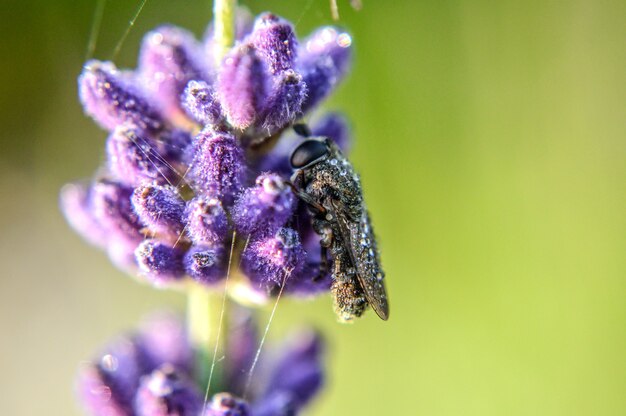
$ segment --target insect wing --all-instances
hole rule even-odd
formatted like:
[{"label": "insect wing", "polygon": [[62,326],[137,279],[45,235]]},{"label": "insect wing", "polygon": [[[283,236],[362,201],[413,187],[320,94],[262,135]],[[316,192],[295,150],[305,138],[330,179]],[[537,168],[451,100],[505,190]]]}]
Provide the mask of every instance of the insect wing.
[{"label": "insect wing", "polygon": [[381,319],[387,320],[389,316],[389,309],[384,281],[384,275],[380,263],[375,239],[367,210],[363,208],[363,213],[359,221],[350,221],[346,216],[340,202],[334,201],[332,203],[339,228],[353,264],[356,269],[357,277],[364,291],[367,301]]}]

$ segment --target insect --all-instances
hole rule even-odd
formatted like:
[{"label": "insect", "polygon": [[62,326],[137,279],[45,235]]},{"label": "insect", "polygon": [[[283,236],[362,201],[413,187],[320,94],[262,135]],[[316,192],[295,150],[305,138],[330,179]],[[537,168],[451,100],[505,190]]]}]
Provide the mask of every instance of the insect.
[{"label": "insect", "polygon": [[[313,215],[313,228],[321,238],[320,243],[322,254],[321,270],[324,274],[328,269],[327,259],[329,254],[333,261],[331,267],[333,282],[331,288],[334,298],[335,311],[341,320],[349,321],[362,315],[369,304],[381,319],[387,320],[389,316],[389,308],[384,282],[384,276],[368,211],[364,202],[359,177],[350,163],[331,139],[322,137],[308,137],[292,152],[290,160],[294,173],[291,179],[292,186],[298,197],[306,203]],[[308,136],[308,129],[298,126],[295,131]]]}]

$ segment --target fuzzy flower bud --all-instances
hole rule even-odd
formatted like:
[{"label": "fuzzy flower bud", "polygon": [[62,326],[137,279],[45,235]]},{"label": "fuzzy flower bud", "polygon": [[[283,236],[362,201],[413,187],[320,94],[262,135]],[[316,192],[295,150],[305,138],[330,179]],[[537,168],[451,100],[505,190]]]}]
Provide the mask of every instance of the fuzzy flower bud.
[{"label": "fuzzy flower bud", "polygon": [[249,41],[254,45],[258,52],[260,57],[267,63],[271,73],[275,74],[292,68],[297,54],[297,40],[293,28],[290,23],[270,13],[264,13],[257,18]]},{"label": "fuzzy flower bud", "polygon": [[183,218],[185,207],[185,203],[177,192],[175,188],[169,186],[149,185],[144,185],[135,189],[132,198],[132,202],[134,209],[142,223],[153,233],[162,237],[166,237],[174,241],[178,239],[184,229]]},{"label": "fuzzy flower bud", "polygon": [[124,416],[131,413],[134,392],[137,387],[142,371],[140,363],[141,359],[141,351],[133,341],[125,338],[120,338],[106,348],[97,361],[82,368],[79,377],[79,393],[88,410],[95,415],[105,415]]},{"label": "fuzzy flower bud", "polygon": [[259,288],[263,288],[272,291],[283,284],[284,280],[289,278],[293,274],[297,273],[304,265],[306,254],[300,242],[297,232],[288,228],[282,228],[273,236],[267,237],[251,242],[246,250],[242,255],[242,268],[246,274]]},{"label": "fuzzy flower bud", "polygon": [[137,416],[196,416],[200,413],[202,405],[202,401],[200,393],[191,380],[186,379],[183,375],[177,372],[173,366],[165,365],[164,366],[148,375],[143,378],[136,394],[135,405]]},{"label": "fuzzy flower bud", "polygon": [[234,136],[230,133],[205,130],[196,136],[194,158],[189,175],[193,180],[196,187],[213,197],[221,199],[223,204],[227,206],[231,205],[235,197],[241,189],[245,174],[245,164],[244,155]]},{"label": "fuzzy flower bud", "polygon": [[281,74],[276,83],[274,90],[267,100],[260,125],[262,132],[270,135],[290,124],[302,115],[302,105],[307,96],[307,87],[302,78],[299,74],[292,70],[287,70]]},{"label": "fuzzy flower bud", "polygon": [[164,128],[164,123],[159,113],[148,102],[141,92],[134,87],[129,79],[118,71],[112,63],[106,62],[90,61],[86,65],[79,79],[79,89],[80,97],[86,113],[101,125],[104,129],[112,130],[118,125],[126,123],[141,129],[149,131],[156,131]]},{"label": "fuzzy flower bud", "polygon": [[225,60],[218,79],[217,90],[219,98],[228,121],[233,127],[243,130],[252,124],[263,107],[266,94],[268,77],[263,63],[257,55],[255,48],[244,45],[233,50]]},{"label": "fuzzy flower bud", "polygon": [[222,111],[220,103],[217,98],[212,86],[203,81],[198,81],[192,80],[187,84],[182,97],[182,104],[188,115],[198,122],[204,125],[219,123],[222,117]]},{"label": "fuzzy flower bud", "polygon": [[185,272],[195,280],[206,285],[210,285],[220,281],[225,276],[226,268],[225,260],[226,254],[223,246],[218,246],[212,247],[199,245],[195,245],[185,254],[184,261]]},{"label": "fuzzy flower bud", "polygon": [[191,371],[194,363],[193,353],[186,329],[178,315],[168,312],[158,312],[152,314],[146,319],[142,321],[136,338],[136,342],[141,353],[141,358],[142,366],[149,371],[160,367],[164,362],[175,366],[176,368]]},{"label": "fuzzy flower bud", "polygon": [[295,196],[283,178],[275,174],[267,173],[259,176],[256,181],[256,186],[248,189],[241,193],[232,210],[232,218],[238,232],[247,235],[274,235],[280,228],[284,226],[293,213],[297,202]]},{"label": "fuzzy flower bud", "polygon": [[323,383],[323,372],[319,365],[319,357],[321,356],[323,343],[320,335],[312,331],[302,333],[294,339],[293,344],[287,347],[281,359],[276,365],[275,379],[269,384],[270,388],[267,395],[283,390],[290,392],[298,406],[301,406],[312,398],[321,387]]},{"label": "fuzzy flower bud", "polygon": [[190,32],[173,26],[162,26],[144,36],[139,58],[139,73],[141,81],[147,90],[151,92],[163,113],[172,118],[181,114],[180,97],[187,84],[191,80],[207,79],[207,71],[203,62],[201,48]]},{"label": "fuzzy flower bud", "polygon": [[93,184],[91,194],[91,200],[93,212],[95,217],[98,221],[109,233],[109,238],[116,238],[139,243],[143,238],[141,231],[142,226],[131,204],[131,197],[133,189],[118,182],[103,180]]},{"label": "fuzzy flower bud", "polygon": [[194,243],[199,244],[215,245],[221,243],[226,237],[229,230],[229,226],[227,217],[221,203],[218,199],[200,196],[195,198],[188,202],[186,209],[185,215],[187,223],[187,233],[189,237]]},{"label": "fuzzy flower bud", "polygon": [[135,255],[140,272],[149,280],[157,286],[164,286],[169,283],[177,281],[184,275],[184,271],[182,259],[183,255],[182,251],[170,245],[159,242],[155,240],[145,240],[139,245],[135,251]]},{"label": "fuzzy flower bud", "polygon": [[330,93],[343,77],[348,70],[351,58],[351,39],[349,35],[332,27],[325,27],[316,31],[308,38],[300,49],[299,54],[298,68],[302,75],[308,89],[308,95],[303,107],[304,113],[315,106]]},{"label": "fuzzy flower bud", "polygon": [[62,189],[60,195],[60,206],[62,211],[72,228],[91,244],[100,247],[105,247],[107,238],[106,233],[96,219],[92,210],[90,194],[91,190],[85,185],[78,183],[66,184]]},{"label": "fuzzy flower bud", "polygon": [[212,399],[205,412],[202,416],[251,416],[250,410],[246,402],[228,393],[217,393]]}]

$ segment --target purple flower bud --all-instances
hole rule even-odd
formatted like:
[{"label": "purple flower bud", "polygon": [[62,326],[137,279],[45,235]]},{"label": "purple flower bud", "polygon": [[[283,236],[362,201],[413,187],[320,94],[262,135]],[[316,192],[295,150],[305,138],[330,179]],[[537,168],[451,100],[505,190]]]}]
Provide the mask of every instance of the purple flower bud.
[{"label": "purple flower bud", "polygon": [[192,381],[187,379],[170,365],[166,365],[144,377],[136,394],[135,407],[138,416],[196,416],[200,413],[202,406],[202,401],[200,393],[195,386]]},{"label": "purple flower bud", "polygon": [[351,142],[350,128],[346,119],[342,114],[336,113],[329,113],[326,114],[316,122],[312,128],[312,132],[314,136],[319,136],[331,138],[345,155],[350,150]]},{"label": "purple flower bud", "polygon": [[268,75],[262,62],[256,53],[255,49],[247,45],[243,45],[234,49],[227,57],[223,64],[218,78],[217,91],[224,112],[228,121],[233,127],[243,130],[252,124],[263,107],[267,91]]},{"label": "purple flower bud", "polygon": [[155,182],[160,184],[175,183],[181,174],[177,171],[182,169],[177,166],[185,145],[189,140],[189,136],[181,131],[170,132],[166,136],[162,136],[157,140],[142,132],[132,128],[120,126],[107,138],[107,160],[109,169],[114,176],[124,183],[135,186],[145,183]]},{"label": "purple flower bud", "polygon": [[273,134],[284,127],[292,123],[294,120],[302,115],[302,105],[307,96],[307,87],[302,78],[299,74],[292,70],[288,70],[280,74],[272,93],[267,99],[261,120],[260,126],[267,135]]},{"label": "purple flower bud", "polygon": [[196,121],[204,125],[217,124],[221,121],[222,115],[221,105],[212,86],[203,81],[190,81],[187,85],[182,96],[183,106],[187,113]]},{"label": "purple flower bud", "polygon": [[145,185],[135,189],[132,198],[132,203],[136,213],[141,221],[152,233],[176,242],[179,238],[184,229],[183,218],[185,207],[185,203],[175,188],[167,186],[151,185]]},{"label": "purple flower bud", "polygon": [[79,94],[86,113],[101,125],[104,129],[112,130],[118,125],[127,123],[138,128],[149,131],[156,131],[163,128],[164,123],[160,115],[131,83],[128,76],[121,74],[112,63],[106,62],[90,61],[86,65],[79,79]]},{"label": "purple flower bud", "polygon": [[207,285],[211,285],[220,281],[224,278],[226,273],[225,250],[223,246],[217,246],[213,247],[193,245],[184,258],[184,264],[187,274],[197,281]]},{"label": "purple flower bud", "polygon": [[91,200],[94,216],[98,221],[107,231],[110,239],[118,239],[135,243],[139,243],[144,237],[141,232],[142,226],[131,204],[131,197],[133,189],[118,182],[106,180],[102,180],[93,184],[91,194]]},{"label": "purple flower bud", "polygon": [[139,245],[135,251],[136,260],[141,273],[156,286],[165,286],[170,283],[180,280],[184,274],[183,261],[182,263],[183,252],[179,249],[170,245],[159,242],[155,240],[145,240]]},{"label": "purple flower bud", "polygon": [[257,18],[255,22],[254,28],[249,40],[256,48],[260,56],[268,65],[270,72],[273,74],[291,69],[296,58],[298,43],[293,28],[290,23],[270,13],[264,13]]},{"label": "purple flower bud", "polygon": [[91,205],[90,195],[91,191],[87,186],[79,183],[65,185],[61,190],[60,195],[60,207],[66,219],[72,228],[86,240],[91,244],[102,248],[106,246],[107,237],[105,231],[98,222],[94,215]]},{"label": "purple flower bud", "polygon": [[299,272],[304,265],[306,258],[306,254],[300,242],[297,232],[288,228],[282,228],[273,236],[267,237],[251,242],[242,255],[242,268],[244,272],[257,287],[272,291],[283,284],[284,279],[288,279],[291,275]]},{"label": "purple flower bud", "polygon": [[202,59],[202,53],[201,48],[190,32],[173,26],[162,26],[144,36],[139,58],[139,74],[141,82],[152,94],[162,111],[171,118],[175,118],[181,115],[181,106],[180,97],[188,82],[195,79],[206,79],[208,74]]},{"label": "purple flower bud", "polygon": [[298,405],[293,395],[286,391],[279,391],[272,394],[262,398],[262,399],[255,403],[252,409],[252,414],[255,416],[298,415]]},{"label": "purple flower bud", "polygon": [[254,187],[247,189],[241,193],[231,211],[232,219],[238,232],[247,235],[257,234],[262,235],[274,235],[280,228],[284,226],[293,213],[297,202],[295,195],[280,176],[270,173],[266,173],[259,176]]},{"label": "purple flower bud", "polygon": [[107,156],[107,160],[110,171],[119,179],[130,185],[137,185],[144,182],[150,182],[154,181],[163,182],[169,175],[169,168],[160,158],[155,148],[151,145],[150,141],[141,136],[138,131],[123,126],[119,126],[108,139],[106,144]]},{"label": "purple flower bud", "polygon": [[[250,416],[251,414],[247,403],[243,400],[235,397],[228,393],[219,393],[214,395],[211,401],[208,405],[205,412],[202,416]],[[278,414],[274,415],[278,416]]]},{"label": "purple flower bud", "polygon": [[323,381],[323,370],[321,364],[321,360],[323,341],[318,333],[310,331],[298,335],[290,346],[285,349],[281,358],[275,365],[272,379],[268,384],[269,388],[264,396],[270,396],[282,391],[290,392],[299,408],[307,403],[321,388]]},{"label": "purple flower bud", "polygon": [[141,350],[143,367],[148,371],[152,371],[164,364],[172,364],[175,368],[191,372],[194,361],[193,352],[187,336],[186,329],[178,316],[172,313],[164,312],[161,312],[150,315],[146,320],[142,322],[137,338],[137,344]]},{"label": "purple flower bud", "polygon": [[231,133],[204,130],[195,137],[194,156],[190,171],[190,176],[194,181],[195,186],[212,197],[220,199],[225,206],[230,206],[241,189],[242,183],[245,177],[245,162],[243,152]]},{"label": "purple flower bud", "polygon": [[348,70],[351,58],[351,39],[349,35],[332,27],[324,27],[313,33],[299,50],[298,70],[303,75],[303,79],[307,86],[308,95],[302,107],[303,112],[307,112],[314,107],[332,91]]},{"label": "purple flower bud", "polygon": [[187,224],[187,233],[192,242],[197,244],[214,245],[219,244],[224,241],[229,231],[228,219],[220,201],[214,198],[199,196],[188,202],[186,209],[185,216]]},{"label": "purple flower bud", "polygon": [[108,383],[107,378],[94,366],[89,366],[82,369],[79,375],[78,382],[78,394],[83,405],[88,412],[93,415],[120,416],[126,416],[133,413],[129,404],[120,399],[112,390]]},{"label": "purple flower bud", "polygon": [[106,415],[110,414],[117,415],[126,415],[131,414],[133,395],[138,385],[142,370],[139,364],[141,357],[141,352],[133,340],[124,337],[115,341],[107,347],[101,355],[98,361],[83,368],[79,376],[78,387],[82,401],[91,413],[97,415]]}]

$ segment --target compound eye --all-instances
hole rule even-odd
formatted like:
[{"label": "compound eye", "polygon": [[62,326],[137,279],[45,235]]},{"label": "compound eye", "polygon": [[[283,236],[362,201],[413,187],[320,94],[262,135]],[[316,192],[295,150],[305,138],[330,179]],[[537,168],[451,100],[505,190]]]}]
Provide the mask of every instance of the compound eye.
[{"label": "compound eye", "polygon": [[328,154],[329,150],[325,142],[320,141],[310,139],[312,140],[307,140],[300,144],[292,153],[290,162],[293,169],[298,169],[308,165]]}]

